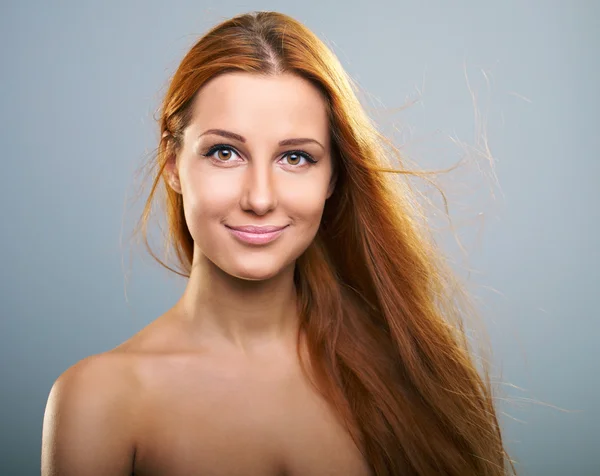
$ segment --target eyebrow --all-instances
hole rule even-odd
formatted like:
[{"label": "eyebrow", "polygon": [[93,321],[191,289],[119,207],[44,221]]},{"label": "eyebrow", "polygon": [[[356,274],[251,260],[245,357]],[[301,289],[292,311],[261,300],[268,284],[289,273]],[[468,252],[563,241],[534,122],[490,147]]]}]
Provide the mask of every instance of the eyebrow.
[{"label": "eyebrow", "polygon": [[[243,136],[226,130],[220,129],[209,129],[201,134],[198,138],[208,134],[218,135],[224,137],[231,139],[236,140],[245,144],[246,140]],[[324,146],[316,140],[311,138],[289,138],[291,139],[286,139],[279,142],[279,146],[292,146],[301,145],[309,143],[313,143],[318,145],[324,150],[325,150]]]}]

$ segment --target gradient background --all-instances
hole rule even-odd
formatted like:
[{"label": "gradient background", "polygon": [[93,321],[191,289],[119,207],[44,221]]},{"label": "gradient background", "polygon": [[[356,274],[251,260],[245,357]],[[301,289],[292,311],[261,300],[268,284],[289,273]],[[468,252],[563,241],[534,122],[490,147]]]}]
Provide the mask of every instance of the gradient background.
[{"label": "gradient background", "polygon": [[[2,1],[0,9],[0,139],[2,163],[0,259],[2,284],[0,294],[0,475],[39,475],[42,416],[51,384],[64,370],[86,356],[113,348],[174,304],[184,283],[147,259],[142,248],[127,241],[142,203],[133,201],[135,171],[156,146],[157,130],[153,117],[177,64],[198,36],[222,19],[251,10],[278,10],[301,20],[334,50],[347,70],[365,91],[365,104],[386,132],[398,129],[395,139],[424,168],[451,166],[467,151],[478,161],[445,177],[452,215],[469,259],[461,255],[450,234],[439,235],[461,270],[472,269],[469,281],[482,307],[495,352],[495,369],[507,384],[500,388],[509,402],[499,403],[507,443],[522,475],[600,475],[599,351],[598,294],[600,260],[598,250],[600,146],[597,115],[600,105],[599,2],[585,1],[305,1],[196,1]],[[498,184],[494,183],[492,169],[482,156],[477,127],[485,118]],[[412,101],[416,103],[402,112],[390,111]]]}]

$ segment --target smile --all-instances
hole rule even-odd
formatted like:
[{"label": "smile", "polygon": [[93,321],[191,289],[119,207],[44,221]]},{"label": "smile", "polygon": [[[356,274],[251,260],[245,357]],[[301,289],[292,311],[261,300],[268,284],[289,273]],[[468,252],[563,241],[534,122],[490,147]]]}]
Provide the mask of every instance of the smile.
[{"label": "smile", "polygon": [[279,237],[287,227],[287,225],[282,227],[272,226],[247,226],[233,227],[225,225],[228,230],[239,240],[245,243],[259,245],[270,243]]}]

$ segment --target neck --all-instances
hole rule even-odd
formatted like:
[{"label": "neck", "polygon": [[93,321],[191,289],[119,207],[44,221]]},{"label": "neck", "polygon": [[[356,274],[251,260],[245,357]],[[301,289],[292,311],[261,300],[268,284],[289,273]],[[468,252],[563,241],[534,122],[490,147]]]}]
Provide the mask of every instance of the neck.
[{"label": "neck", "polygon": [[259,281],[248,281],[229,275],[216,266],[199,252],[197,251],[188,283],[178,306],[181,311],[180,315],[188,322],[191,331],[203,341],[213,345],[220,344],[248,353],[260,347],[274,343],[295,343],[298,330],[298,316],[296,306],[296,291],[293,278],[294,263],[270,279]]}]

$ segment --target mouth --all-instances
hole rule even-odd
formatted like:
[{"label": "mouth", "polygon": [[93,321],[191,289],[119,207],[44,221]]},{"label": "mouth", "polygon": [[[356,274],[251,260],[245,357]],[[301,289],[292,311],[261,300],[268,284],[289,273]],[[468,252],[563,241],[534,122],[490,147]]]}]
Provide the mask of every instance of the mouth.
[{"label": "mouth", "polygon": [[225,225],[228,230],[239,240],[248,244],[260,245],[270,243],[279,237],[287,227],[289,225],[283,226],[242,226],[236,227]]}]

